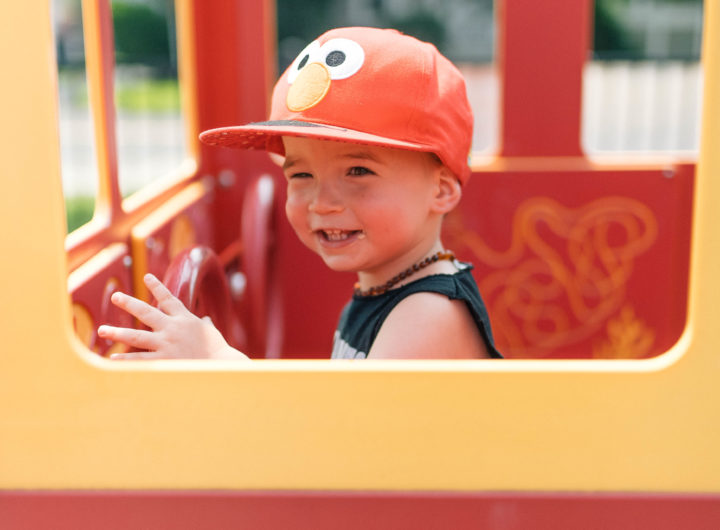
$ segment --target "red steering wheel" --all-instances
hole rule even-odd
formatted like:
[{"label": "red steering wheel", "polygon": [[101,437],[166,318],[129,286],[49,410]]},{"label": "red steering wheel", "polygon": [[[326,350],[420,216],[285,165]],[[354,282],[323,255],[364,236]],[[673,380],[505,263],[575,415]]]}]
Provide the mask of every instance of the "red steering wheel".
[{"label": "red steering wheel", "polygon": [[228,285],[224,270],[218,257],[209,247],[195,246],[181,252],[173,259],[164,276],[163,282],[167,287],[191,312],[200,317],[209,316],[215,326],[223,335],[231,346],[244,349],[247,342],[245,332],[234,314]]},{"label": "red steering wheel", "polygon": [[242,295],[242,326],[235,314],[226,275],[218,256],[209,247],[197,246],[181,251],[173,260],[167,270],[163,282],[174,295],[178,297],[191,312],[199,316],[209,316],[230,345],[257,355],[276,356],[279,352],[279,333],[270,331],[270,323],[277,321],[271,317],[277,312],[276,286],[272,280],[272,238],[274,223],[275,184],[271,176],[264,175],[252,181],[247,187],[243,202],[241,223],[242,257],[242,269],[246,278],[245,289]]}]

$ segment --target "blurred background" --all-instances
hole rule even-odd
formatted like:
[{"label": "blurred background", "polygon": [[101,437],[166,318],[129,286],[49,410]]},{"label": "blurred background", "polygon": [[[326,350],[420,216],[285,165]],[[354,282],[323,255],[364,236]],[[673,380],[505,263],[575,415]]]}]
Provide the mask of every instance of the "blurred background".
[{"label": "blurred background", "polygon": [[[702,0],[595,0],[592,36],[584,74],[582,129],[585,152],[628,155],[678,151],[693,156],[698,147],[701,83]],[[352,25],[391,27],[431,42],[460,67],[467,80],[469,97],[475,113],[474,150],[491,153],[497,146],[499,86],[495,60],[496,25],[494,0],[277,0],[278,72],[284,70],[307,43],[329,28]],[[186,158],[185,121],[180,109],[174,0],[114,0],[112,6],[116,56],[115,91],[119,182],[124,198],[174,169]],[[88,98],[80,0],[52,0],[57,59],[62,169],[69,232],[91,219],[97,190],[97,163]],[[202,4],[211,9],[212,1]]]}]

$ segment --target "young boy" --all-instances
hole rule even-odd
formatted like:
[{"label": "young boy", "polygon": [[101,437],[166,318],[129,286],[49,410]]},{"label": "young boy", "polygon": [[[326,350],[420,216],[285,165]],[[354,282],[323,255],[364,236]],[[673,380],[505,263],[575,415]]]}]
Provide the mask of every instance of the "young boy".
[{"label": "young boy", "polygon": [[[459,263],[440,241],[442,218],[460,202],[462,184],[469,178],[468,156],[472,135],[472,117],[461,73],[433,46],[392,30],[365,28],[343,28],[329,31],[306,47],[275,85],[270,121],[206,131],[199,138],[207,144],[241,148],[260,148],[284,156],[283,170],[287,180],[286,216],[302,242],[319,255],[332,270],[357,272],[358,279],[352,299],[343,311],[334,342],[332,358],[478,358],[501,357],[494,346],[487,314],[467,264]],[[112,356],[125,359],[195,357],[208,358],[248,358],[230,347],[208,320],[195,317],[152,275],[146,275],[145,282],[159,304],[157,308],[119,292],[111,300],[154,330],[148,331],[100,326],[99,336],[149,351]]]}]

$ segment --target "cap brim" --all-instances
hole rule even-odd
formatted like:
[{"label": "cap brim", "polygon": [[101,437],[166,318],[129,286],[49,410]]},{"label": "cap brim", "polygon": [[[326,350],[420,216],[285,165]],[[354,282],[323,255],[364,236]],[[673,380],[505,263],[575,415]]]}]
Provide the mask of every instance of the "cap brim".
[{"label": "cap brim", "polygon": [[200,134],[200,141],[208,145],[221,146],[242,149],[262,149],[284,155],[284,147],[281,140],[282,136],[304,137],[309,138],[362,144],[421,151],[431,151],[430,147],[421,144],[397,140],[358,131],[335,126],[295,120],[279,120],[252,123],[242,126],[238,126],[218,128],[205,131]]}]

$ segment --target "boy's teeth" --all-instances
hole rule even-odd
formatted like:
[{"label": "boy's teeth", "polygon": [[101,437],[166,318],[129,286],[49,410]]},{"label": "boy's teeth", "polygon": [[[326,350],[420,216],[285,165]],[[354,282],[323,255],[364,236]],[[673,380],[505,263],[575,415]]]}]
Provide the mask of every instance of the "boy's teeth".
[{"label": "boy's teeth", "polygon": [[332,241],[337,241],[346,240],[354,234],[358,233],[358,237],[363,236],[363,234],[356,231],[331,230],[330,230],[322,230],[323,233],[327,240]]},{"label": "boy's teeth", "polygon": [[347,239],[350,233],[337,230],[331,230],[329,231],[325,231],[326,238],[331,241],[337,241]]}]

